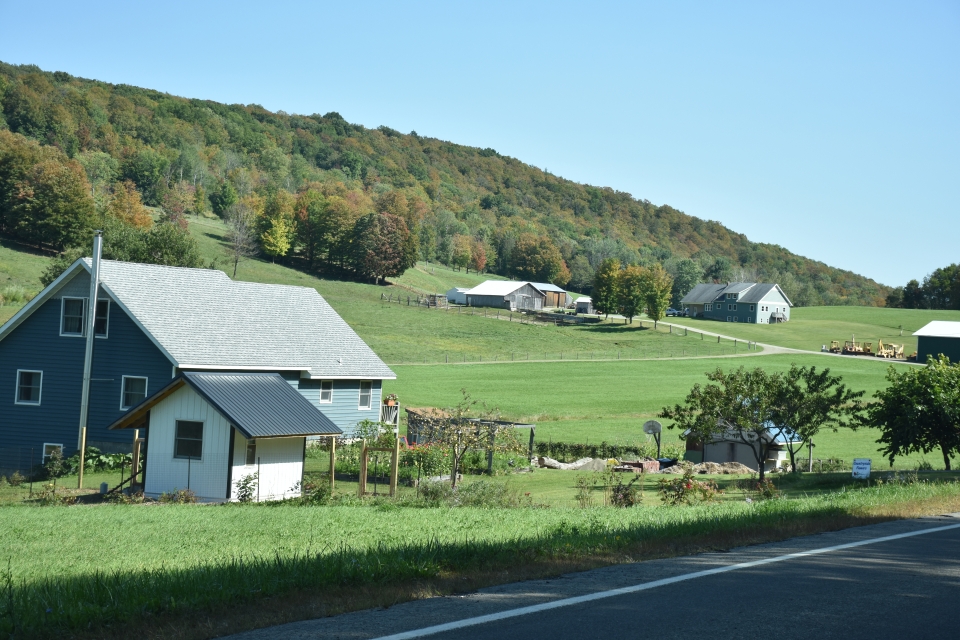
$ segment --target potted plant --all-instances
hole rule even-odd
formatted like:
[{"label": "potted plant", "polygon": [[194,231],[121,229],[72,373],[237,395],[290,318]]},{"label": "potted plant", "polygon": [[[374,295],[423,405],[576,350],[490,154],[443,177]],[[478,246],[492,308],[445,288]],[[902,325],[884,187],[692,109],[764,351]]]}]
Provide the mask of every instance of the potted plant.
[{"label": "potted plant", "polygon": [[390,406],[397,406],[398,398],[396,394],[391,393],[384,397],[383,404]]}]

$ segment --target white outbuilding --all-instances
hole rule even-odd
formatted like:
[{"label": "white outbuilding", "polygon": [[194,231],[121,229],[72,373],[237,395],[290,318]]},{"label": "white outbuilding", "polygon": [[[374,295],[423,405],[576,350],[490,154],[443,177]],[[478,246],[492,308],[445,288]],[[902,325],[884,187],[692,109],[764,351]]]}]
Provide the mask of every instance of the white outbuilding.
[{"label": "white outbuilding", "polygon": [[455,287],[445,292],[448,303],[464,305],[466,304],[466,296],[467,288]]},{"label": "white outbuilding", "polygon": [[155,498],[179,489],[190,489],[201,501],[212,502],[238,500],[238,483],[248,476],[254,500],[273,500],[300,496],[307,436],[337,436],[343,432],[278,373],[216,372],[183,372],[164,387],[125,414],[108,428],[146,430],[143,491],[146,496]]}]

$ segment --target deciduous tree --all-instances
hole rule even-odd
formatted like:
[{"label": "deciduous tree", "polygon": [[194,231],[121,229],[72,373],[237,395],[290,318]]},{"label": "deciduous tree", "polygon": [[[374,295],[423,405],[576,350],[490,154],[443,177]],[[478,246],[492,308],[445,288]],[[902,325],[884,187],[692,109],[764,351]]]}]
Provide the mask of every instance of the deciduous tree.
[{"label": "deciduous tree", "polygon": [[644,283],[643,287],[647,314],[655,323],[655,328],[660,320],[665,316],[670,300],[673,282],[671,277],[659,263],[644,269]]},{"label": "deciduous tree", "polygon": [[390,214],[372,213],[360,218],[355,225],[351,242],[352,264],[355,271],[362,276],[374,279],[377,284],[381,278],[400,275],[415,263],[416,253],[410,254],[410,234],[402,218]]},{"label": "deciduous tree", "polygon": [[621,265],[619,260],[612,258],[607,258],[601,262],[595,274],[591,298],[594,309],[608,317],[610,313],[615,313],[619,310],[620,296],[619,290]]},{"label": "deciduous tree", "polygon": [[900,369],[890,366],[887,373],[888,386],[874,394],[877,401],[867,406],[865,414],[858,422],[862,425],[880,429],[882,450],[892,464],[895,457],[917,452],[927,453],[939,447],[946,469],[951,470],[951,457],[960,452],[960,364],[951,364],[948,358],[942,355],[936,359],[930,357],[925,367]]}]

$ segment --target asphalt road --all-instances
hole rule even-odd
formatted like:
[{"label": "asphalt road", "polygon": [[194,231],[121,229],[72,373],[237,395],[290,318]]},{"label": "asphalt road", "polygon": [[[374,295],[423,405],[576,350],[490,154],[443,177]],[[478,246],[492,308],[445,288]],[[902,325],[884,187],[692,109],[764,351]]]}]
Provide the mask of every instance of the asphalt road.
[{"label": "asphalt road", "polygon": [[[349,639],[426,637],[436,639],[522,638],[526,640],[568,638],[586,639],[637,638],[758,638],[795,639],[960,638],[960,618],[955,614],[960,598],[960,513],[942,517],[893,522],[709,554],[616,566],[544,580],[498,586],[468,595],[429,599],[390,607],[280,626],[231,636],[236,640],[256,640],[326,638]],[[516,611],[526,607],[553,607],[530,612]],[[876,538],[917,534],[883,541]],[[850,543],[859,546],[825,550]],[[481,615],[498,619],[476,621]],[[443,631],[436,625],[454,625]],[[610,590],[631,591],[611,595]]]}]

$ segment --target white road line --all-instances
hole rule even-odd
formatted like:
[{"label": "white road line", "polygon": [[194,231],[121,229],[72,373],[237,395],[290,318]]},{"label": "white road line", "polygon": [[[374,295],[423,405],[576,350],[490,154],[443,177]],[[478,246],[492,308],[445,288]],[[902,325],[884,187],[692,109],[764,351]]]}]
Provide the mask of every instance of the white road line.
[{"label": "white road line", "polygon": [[700,571],[621,588],[610,590],[494,613],[380,637],[374,640],[405,640],[433,635],[439,633],[535,613],[647,590],[680,582],[722,573],[852,548],[960,528],[960,524],[955,524],[925,529],[800,552]]}]

